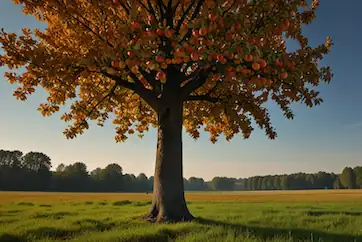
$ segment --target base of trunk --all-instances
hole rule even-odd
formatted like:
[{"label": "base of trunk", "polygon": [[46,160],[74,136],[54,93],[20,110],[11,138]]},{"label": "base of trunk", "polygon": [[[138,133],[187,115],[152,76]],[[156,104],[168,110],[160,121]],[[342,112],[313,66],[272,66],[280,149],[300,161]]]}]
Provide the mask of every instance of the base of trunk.
[{"label": "base of trunk", "polygon": [[142,217],[145,220],[154,223],[170,223],[183,222],[187,222],[191,221],[195,219],[189,211],[187,207],[183,205],[183,208],[177,209],[173,208],[171,211],[163,208],[159,208],[158,206],[154,205],[153,206],[151,210],[146,216]]}]

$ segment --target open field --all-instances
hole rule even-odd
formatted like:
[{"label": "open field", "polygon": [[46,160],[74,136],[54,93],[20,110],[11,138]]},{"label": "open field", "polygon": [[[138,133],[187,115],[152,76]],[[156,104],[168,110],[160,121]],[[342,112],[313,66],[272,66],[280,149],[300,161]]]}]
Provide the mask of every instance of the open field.
[{"label": "open field", "polygon": [[150,205],[151,194],[90,194],[19,192],[0,192],[0,241],[53,241],[57,240],[92,241],[219,241],[334,241],[342,242],[349,241],[362,241],[362,190],[349,191],[345,190],[324,190],[320,191],[221,192],[217,193],[206,192],[198,193],[187,193],[190,211],[198,218],[195,222],[187,223],[160,225],[150,224],[137,219],[142,215],[146,213]]}]

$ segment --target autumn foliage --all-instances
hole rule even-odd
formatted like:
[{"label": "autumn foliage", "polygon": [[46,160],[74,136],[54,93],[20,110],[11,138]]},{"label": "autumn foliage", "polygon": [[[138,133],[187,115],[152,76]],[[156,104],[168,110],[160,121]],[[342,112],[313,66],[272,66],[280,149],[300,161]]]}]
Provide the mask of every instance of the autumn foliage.
[{"label": "autumn foliage", "polygon": [[[116,141],[125,141],[129,134],[137,133],[141,135],[151,125],[156,126],[159,103],[165,92],[179,92],[184,102],[184,127],[193,137],[198,138],[201,126],[211,134],[210,138],[213,143],[222,132],[228,140],[241,131],[246,139],[252,132],[252,119],[272,138],[276,137],[267,109],[262,105],[273,99],[280,107],[287,118],[294,118],[289,105],[294,102],[303,102],[310,107],[322,101],[315,88],[322,82],[330,82],[332,75],[329,67],[320,67],[319,62],[332,46],[330,38],[317,47],[308,46],[308,38],[301,33],[302,25],[311,23],[315,17],[318,0],[309,5],[303,0],[261,0],[257,1],[237,0],[138,0],[12,0],[17,4],[22,4],[24,13],[33,15],[48,25],[44,30],[23,28],[22,35],[0,31],[0,45],[4,52],[0,56],[0,66],[6,66],[13,71],[5,74],[10,83],[15,83],[19,85],[14,94],[19,100],[25,100],[39,85],[49,93],[49,98],[38,108],[45,117],[57,111],[67,102],[72,102],[69,112],[62,115],[62,120],[72,123],[64,134],[71,139],[88,127],[88,120],[97,120],[100,126],[110,117],[116,126]],[[294,52],[288,52],[285,45],[289,38],[296,40],[299,46]],[[14,70],[21,67],[26,69],[20,74]]]}]

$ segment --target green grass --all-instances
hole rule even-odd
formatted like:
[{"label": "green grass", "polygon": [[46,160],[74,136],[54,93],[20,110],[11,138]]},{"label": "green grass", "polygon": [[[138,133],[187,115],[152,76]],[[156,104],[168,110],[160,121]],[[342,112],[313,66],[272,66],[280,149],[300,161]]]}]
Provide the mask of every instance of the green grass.
[{"label": "green grass", "polygon": [[139,220],[140,216],[145,214],[150,206],[150,195],[140,194],[81,194],[59,193],[16,193],[6,192],[0,193],[0,241],[62,241],[66,240],[77,241],[209,241],[332,241],[340,242],[362,241],[362,191],[299,191],[297,192],[269,192],[191,193],[187,195],[190,210],[198,219],[190,223],[168,224],[152,224]]}]

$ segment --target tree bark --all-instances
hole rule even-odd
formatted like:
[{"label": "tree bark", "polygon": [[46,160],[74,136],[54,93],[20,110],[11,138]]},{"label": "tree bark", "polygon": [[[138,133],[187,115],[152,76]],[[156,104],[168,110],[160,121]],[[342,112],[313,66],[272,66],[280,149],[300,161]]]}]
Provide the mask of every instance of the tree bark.
[{"label": "tree bark", "polygon": [[158,113],[158,134],[157,151],[154,178],[154,186],[152,207],[147,217],[150,220],[154,222],[168,222],[189,221],[194,218],[188,210],[184,194],[182,155],[182,137],[183,115],[183,102],[173,99],[168,101],[170,102],[165,101]]}]

